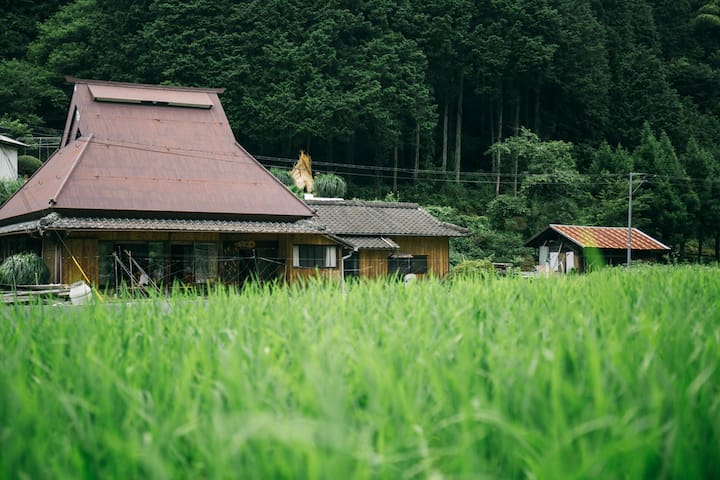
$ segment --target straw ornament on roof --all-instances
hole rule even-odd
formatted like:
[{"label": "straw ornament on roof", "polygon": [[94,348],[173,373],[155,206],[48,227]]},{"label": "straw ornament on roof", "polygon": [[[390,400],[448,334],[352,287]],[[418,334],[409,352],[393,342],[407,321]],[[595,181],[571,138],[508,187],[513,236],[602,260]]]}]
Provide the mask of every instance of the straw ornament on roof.
[{"label": "straw ornament on roof", "polygon": [[314,184],[311,165],[312,161],[310,156],[301,150],[298,162],[294,166],[290,173],[294,180],[296,186],[303,191],[307,193],[314,193]]}]

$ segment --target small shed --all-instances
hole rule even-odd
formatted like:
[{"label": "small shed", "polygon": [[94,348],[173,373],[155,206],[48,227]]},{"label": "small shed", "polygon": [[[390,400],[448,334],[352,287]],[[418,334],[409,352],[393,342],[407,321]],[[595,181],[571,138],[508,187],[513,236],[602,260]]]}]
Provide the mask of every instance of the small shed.
[{"label": "small shed", "polygon": [[17,179],[18,175],[18,156],[17,152],[19,148],[23,148],[28,147],[28,145],[3,135],[0,135],[0,179]]},{"label": "small shed", "polygon": [[[538,271],[566,273],[574,270],[582,273],[594,265],[621,265],[627,262],[628,227],[610,227],[563,225],[552,224],[528,240],[524,245],[538,249]],[[630,245],[633,260],[658,261],[662,255],[670,252],[671,248],[636,228],[632,228]]]}]

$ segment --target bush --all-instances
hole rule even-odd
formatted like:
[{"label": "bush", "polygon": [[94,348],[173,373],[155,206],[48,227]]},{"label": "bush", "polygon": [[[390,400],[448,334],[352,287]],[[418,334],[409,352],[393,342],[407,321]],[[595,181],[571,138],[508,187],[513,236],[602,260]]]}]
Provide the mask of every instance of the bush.
[{"label": "bush", "polygon": [[4,203],[9,197],[13,195],[16,191],[20,189],[25,182],[23,179],[10,179],[6,180],[0,180],[0,204]]},{"label": "bush", "polygon": [[0,283],[8,285],[18,285],[45,284],[49,282],[49,270],[41,258],[36,253],[19,253],[6,258],[4,262],[0,265]]},{"label": "bush", "polygon": [[288,188],[295,186],[294,180],[289,171],[279,168],[274,167],[269,169],[269,172]]},{"label": "bush", "polygon": [[42,162],[37,158],[33,156],[29,155],[22,155],[18,157],[18,174],[22,176],[26,175],[29,176],[33,174],[36,170],[42,166]]},{"label": "bush", "polygon": [[347,184],[343,178],[334,174],[321,174],[316,176],[314,180],[315,190],[315,194],[319,197],[342,198],[345,196],[347,189]]},{"label": "bush", "polygon": [[496,272],[493,264],[488,260],[483,259],[479,260],[466,260],[454,267],[447,277],[451,279],[462,278],[471,278],[495,276]]}]

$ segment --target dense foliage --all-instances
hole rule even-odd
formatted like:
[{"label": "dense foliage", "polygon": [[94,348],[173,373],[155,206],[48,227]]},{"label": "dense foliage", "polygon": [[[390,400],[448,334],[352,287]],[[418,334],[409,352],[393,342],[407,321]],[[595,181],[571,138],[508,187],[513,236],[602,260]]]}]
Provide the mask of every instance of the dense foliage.
[{"label": "dense foliage", "polygon": [[28,285],[47,284],[49,280],[49,270],[42,259],[35,253],[19,253],[7,257],[0,265],[0,283],[6,285]]},{"label": "dense foliage", "polygon": [[689,244],[699,256],[706,244],[714,242],[714,255],[720,258],[720,160],[720,6],[716,0],[502,0],[487,2],[444,0],[346,2],[175,0],[110,1],[106,0],[15,1],[0,13],[4,29],[0,39],[0,100],[2,119],[62,128],[70,90],[63,75],[110,80],[226,87],[222,102],[240,142],[256,155],[280,158],[294,159],[301,148],[311,152],[319,168],[332,170],[348,179],[350,196],[382,197],[391,189],[405,199],[455,207],[463,214],[492,213],[493,229],[527,237],[549,222],[563,222],[622,225],[626,222],[628,172],[647,173],[637,191],[636,221],[682,255]]},{"label": "dense foliage", "polygon": [[211,294],[206,300],[184,298],[70,308],[17,306],[2,309],[0,325],[0,421],[2,436],[1,478],[317,478],[338,479],[459,478],[664,478],[707,479],[720,477],[717,448],[720,437],[720,296],[720,277],[714,268],[665,268],[611,269],[584,276],[529,279],[495,278],[438,282],[348,284],[344,295],[337,284],[244,291],[241,295]]}]

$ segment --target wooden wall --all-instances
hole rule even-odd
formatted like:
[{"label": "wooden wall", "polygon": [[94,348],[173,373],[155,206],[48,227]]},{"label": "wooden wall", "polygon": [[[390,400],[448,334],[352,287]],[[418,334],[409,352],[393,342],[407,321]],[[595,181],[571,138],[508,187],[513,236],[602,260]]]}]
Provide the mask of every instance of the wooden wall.
[{"label": "wooden wall", "polygon": [[[321,235],[243,234],[198,233],[186,232],[136,232],[73,232],[68,236],[63,238],[64,245],[48,240],[43,245],[43,257],[51,273],[51,279],[63,283],[70,283],[85,279],[72,258],[74,256],[91,282],[98,284],[98,241],[139,242],[164,241],[171,243],[253,240],[258,241],[278,240],[278,255],[285,259],[285,270],[284,279],[290,281],[319,275],[323,277],[340,279],[342,248],[331,240]],[[337,267],[329,269],[294,268],[292,264],[294,244],[319,245],[337,245]],[[61,262],[56,259],[56,252],[60,252]]]},{"label": "wooden wall", "polygon": [[[279,249],[279,255],[286,257],[285,270],[285,281],[291,281],[319,276],[325,278],[341,279],[341,263],[342,247],[330,239],[321,235],[301,234],[283,236],[280,240]],[[332,268],[313,269],[307,268],[299,268],[293,267],[293,245],[337,245],[337,268]]]},{"label": "wooden wall", "polygon": [[86,280],[84,275],[78,267],[72,257],[74,257],[91,283],[97,284],[98,280],[98,242],[97,238],[68,238],[64,240],[65,246],[62,251],[62,283],[70,284],[82,280]]},{"label": "wooden wall", "polygon": [[428,275],[433,276],[445,276],[449,270],[449,242],[447,237],[391,237],[401,247],[397,253],[385,250],[361,250],[359,260],[360,276],[367,278],[383,277],[388,275],[388,257],[393,253],[417,255],[427,255]]}]

